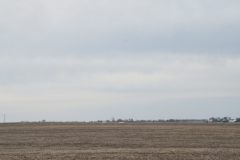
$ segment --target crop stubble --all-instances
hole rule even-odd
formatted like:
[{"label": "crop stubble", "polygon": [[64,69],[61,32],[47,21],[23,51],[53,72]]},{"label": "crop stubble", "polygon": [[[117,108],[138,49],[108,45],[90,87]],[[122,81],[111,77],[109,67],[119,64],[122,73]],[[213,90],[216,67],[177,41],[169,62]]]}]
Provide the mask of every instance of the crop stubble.
[{"label": "crop stubble", "polygon": [[100,124],[78,123],[17,123],[13,124],[0,124],[0,160],[71,160],[84,159],[88,160],[92,159],[103,160],[109,159],[114,160],[163,160],[168,160],[172,159],[179,160],[203,160],[207,159],[220,160],[234,160],[240,159],[240,125],[236,124],[166,124],[162,123],[158,124]]}]

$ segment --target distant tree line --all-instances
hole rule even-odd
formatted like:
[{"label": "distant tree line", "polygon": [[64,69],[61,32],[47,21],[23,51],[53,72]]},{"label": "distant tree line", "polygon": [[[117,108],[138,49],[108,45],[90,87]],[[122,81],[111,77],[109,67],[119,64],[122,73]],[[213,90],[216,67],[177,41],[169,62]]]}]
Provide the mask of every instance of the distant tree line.
[{"label": "distant tree line", "polygon": [[125,119],[118,118],[118,119],[113,118],[110,120],[103,121],[101,120],[96,121],[96,122],[101,123],[162,123],[166,122],[179,123],[227,123],[240,122],[240,118],[232,119],[234,118],[228,117],[212,117],[208,119],[169,119],[165,120],[161,119],[157,120],[134,120],[133,118]]},{"label": "distant tree line", "polygon": [[235,122],[240,122],[240,118],[236,118]]},{"label": "distant tree line", "polygon": [[[230,118],[232,117],[212,117],[208,120],[211,122],[215,123],[220,122],[225,123],[234,122],[234,119]],[[235,120],[236,122],[237,120],[238,119]]]},{"label": "distant tree line", "polygon": [[[80,121],[83,123],[240,123],[240,117],[234,119],[230,117],[212,117],[208,119],[170,119],[164,120],[165,119],[154,120],[136,120],[132,118],[126,119],[117,118],[119,119],[112,118],[111,120],[106,120],[88,121]],[[44,123],[48,121],[45,120],[40,120],[42,121],[38,121],[38,123]],[[21,121],[21,123],[31,123],[31,121]],[[81,122],[79,121],[72,121],[75,123]],[[47,122],[49,123],[49,121]]]},{"label": "distant tree line", "polygon": [[209,121],[215,123],[213,122],[217,123],[221,122],[219,123],[223,122],[222,123],[237,122],[240,122],[240,118],[232,119],[234,118],[228,117],[213,117],[209,119]]}]

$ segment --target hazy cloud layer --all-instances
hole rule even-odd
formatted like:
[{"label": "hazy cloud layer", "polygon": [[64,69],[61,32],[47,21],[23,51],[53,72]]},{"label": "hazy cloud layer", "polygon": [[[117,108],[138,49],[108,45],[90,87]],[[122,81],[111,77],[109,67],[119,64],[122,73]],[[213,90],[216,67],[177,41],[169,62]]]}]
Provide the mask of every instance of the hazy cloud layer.
[{"label": "hazy cloud layer", "polygon": [[69,54],[102,53],[107,53],[111,54],[121,51],[121,53],[130,52],[157,52],[161,51],[182,52],[193,52],[238,53],[240,49],[238,44],[240,35],[240,2],[236,0],[232,0],[228,1],[224,0],[213,1],[205,0],[201,1],[195,0],[191,1],[187,0],[180,1],[174,0],[167,1],[163,0],[134,0],[112,1],[108,0],[104,1],[72,0],[68,1],[64,0],[43,0],[39,1],[21,0],[0,1],[1,8],[0,13],[1,52],[8,54],[12,52],[35,54]]},{"label": "hazy cloud layer", "polygon": [[171,118],[206,118],[210,116],[239,116],[240,92],[240,1],[236,0],[200,0],[130,0],[117,1],[107,0],[98,1],[94,0],[41,0],[37,1],[23,0],[0,1],[0,112],[6,112],[10,121],[47,119],[52,120],[76,120],[109,119],[115,117],[146,119]]}]

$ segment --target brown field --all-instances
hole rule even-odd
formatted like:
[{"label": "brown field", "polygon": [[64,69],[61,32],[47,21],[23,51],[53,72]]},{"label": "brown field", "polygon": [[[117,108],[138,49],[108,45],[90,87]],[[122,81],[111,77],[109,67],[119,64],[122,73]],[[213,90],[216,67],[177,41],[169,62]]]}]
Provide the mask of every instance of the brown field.
[{"label": "brown field", "polygon": [[75,160],[79,159],[110,160],[182,160],[233,160],[240,159],[240,125],[236,124],[92,124],[70,123],[31,123],[27,124],[19,123],[17,124],[0,124],[0,160]]}]

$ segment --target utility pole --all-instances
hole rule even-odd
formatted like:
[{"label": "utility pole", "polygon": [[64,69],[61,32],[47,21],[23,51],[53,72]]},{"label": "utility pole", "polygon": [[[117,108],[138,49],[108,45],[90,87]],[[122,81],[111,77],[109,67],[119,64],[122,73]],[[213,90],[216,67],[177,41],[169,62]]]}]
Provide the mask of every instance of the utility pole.
[{"label": "utility pole", "polygon": [[6,116],[4,112],[3,114],[3,123],[7,122],[6,121]]}]

